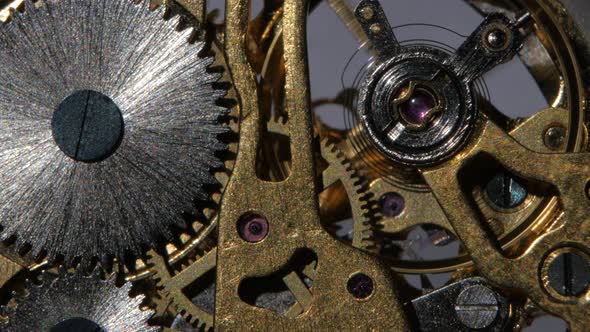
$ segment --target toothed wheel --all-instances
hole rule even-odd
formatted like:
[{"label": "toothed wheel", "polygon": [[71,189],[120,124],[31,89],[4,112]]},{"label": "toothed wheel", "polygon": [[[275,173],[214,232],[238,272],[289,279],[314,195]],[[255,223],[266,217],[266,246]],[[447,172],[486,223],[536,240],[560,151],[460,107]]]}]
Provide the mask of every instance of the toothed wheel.
[{"label": "toothed wheel", "polygon": [[175,236],[174,226],[182,226],[197,213],[197,203],[210,200],[209,188],[218,184],[211,172],[224,166],[217,153],[227,148],[219,137],[230,130],[220,122],[228,110],[218,104],[226,92],[214,86],[221,76],[208,70],[214,61],[204,41],[188,42],[196,37],[192,30],[177,31],[179,18],[164,19],[164,7],[150,11],[148,1],[136,6],[132,1],[111,0],[97,1],[44,0],[35,3],[27,1],[24,13],[13,12],[9,22],[0,27],[0,77],[0,166],[0,208],[1,240],[14,238],[18,248],[31,248],[32,255],[46,254],[50,260],[63,256],[67,263],[79,257],[86,262],[95,257],[105,260],[129,261]]},{"label": "toothed wheel", "polygon": [[98,330],[107,332],[136,331],[157,332],[159,328],[148,325],[148,320],[154,312],[140,309],[144,296],[140,295],[132,298],[128,295],[132,285],[128,283],[119,288],[115,284],[116,275],[112,274],[105,279],[101,278],[101,274],[99,269],[94,270],[91,275],[85,275],[80,268],[71,274],[64,269],[60,269],[57,277],[47,272],[43,272],[40,285],[28,279],[25,294],[14,293],[14,299],[6,306],[1,308],[2,314],[9,318],[2,326],[2,331],[17,332],[68,330],[68,326],[90,330]]},{"label": "toothed wheel", "polygon": [[[154,266],[154,274],[153,278],[156,282],[161,298],[157,300],[157,306],[156,311],[158,316],[163,314],[167,310],[171,311],[181,316],[190,324],[205,331],[213,329],[214,320],[213,313],[201,307],[186,296],[183,290],[199,280],[198,279],[214,269],[216,265],[216,261],[217,247],[198,255],[194,261],[185,266],[181,266],[181,271],[177,273],[169,271],[169,267],[163,257],[153,253],[148,261]],[[216,224],[209,227],[211,231],[215,229]]]},{"label": "toothed wheel", "polygon": [[327,140],[323,140],[321,147],[322,157],[327,161],[329,165],[323,172],[323,179],[324,189],[328,188],[340,180],[346,192],[351,209],[353,222],[352,237],[352,245],[358,248],[369,250],[373,249],[375,244],[373,240],[373,228],[371,225],[372,213],[370,198],[367,194],[366,187],[362,179],[338,147]]}]

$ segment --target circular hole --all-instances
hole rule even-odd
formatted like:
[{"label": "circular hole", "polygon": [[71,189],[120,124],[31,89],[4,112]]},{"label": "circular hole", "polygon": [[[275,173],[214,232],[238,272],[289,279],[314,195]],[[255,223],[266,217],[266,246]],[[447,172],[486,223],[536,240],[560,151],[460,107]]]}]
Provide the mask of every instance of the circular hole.
[{"label": "circular hole", "polygon": [[267,237],[269,230],[269,225],[268,220],[264,217],[258,214],[248,213],[241,217],[238,222],[237,226],[239,234],[243,240],[252,243],[260,242]]},{"label": "circular hole", "polygon": [[361,273],[356,273],[350,277],[347,283],[347,290],[354,298],[359,299],[366,299],[372,295],[374,291],[374,282],[370,277],[365,274]]},{"label": "circular hole", "polygon": [[405,208],[405,201],[403,197],[397,193],[391,192],[385,194],[381,196],[380,201],[381,211],[384,216],[392,218],[401,215]]}]

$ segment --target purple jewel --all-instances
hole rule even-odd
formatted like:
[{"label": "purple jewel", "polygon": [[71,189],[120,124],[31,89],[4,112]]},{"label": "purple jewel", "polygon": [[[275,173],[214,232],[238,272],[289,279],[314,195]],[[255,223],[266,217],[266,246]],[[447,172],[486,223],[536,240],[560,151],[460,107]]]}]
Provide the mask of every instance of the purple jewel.
[{"label": "purple jewel", "polygon": [[383,214],[387,217],[393,218],[398,216],[404,211],[405,207],[405,202],[404,198],[400,195],[396,193],[391,192],[385,194],[381,196],[380,200],[381,210]]},{"label": "purple jewel", "polygon": [[239,220],[238,225],[238,230],[241,236],[245,241],[253,243],[259,242],[263,240],[267,235],[269,230],[269,224],[266,218],[258,215],[253,214],[249,214]]},{"label": "purple jewel", "polygon": [[398,108],[401,115],[409,124],[421,127],[424,126],[426,121],[429,121],[429,114],[436,105],[436,101],[432,95],[425,91],[420,89],[413,90],[413,92],[411,97],[405,101],[399,104]]}]

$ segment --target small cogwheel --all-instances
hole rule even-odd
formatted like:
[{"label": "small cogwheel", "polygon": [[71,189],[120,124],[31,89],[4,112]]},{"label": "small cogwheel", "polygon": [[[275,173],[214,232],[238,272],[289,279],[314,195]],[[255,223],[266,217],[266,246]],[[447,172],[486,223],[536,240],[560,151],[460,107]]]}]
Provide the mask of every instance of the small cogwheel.
[{"label": "small cogwheel", "polygon": [[13,298],[9,304],[1,308],[2,315],[8,317],[3,323],[2,331],[13,332],[46,331],[55,329],[67,330],[69,326],[84,327],[88,330],[99,330],[107,332],[136,331],[157,332],[160,328],[148,325],[148,319],[153,315],[153,311],[140,309],[145,296],[140,295],[130,298],[131,284],[127,283],[120,287],[115,286],[116,275],[112,274],[105,279],[101,278],[101,271],[97,268],[89,275],[85,275],[80,268],[72,273],[68,272],[64,268],[60,268],[57,276],[51,273],[44,271],[40,277],[41,285],[27,279],[25,294],[13,292]]}]

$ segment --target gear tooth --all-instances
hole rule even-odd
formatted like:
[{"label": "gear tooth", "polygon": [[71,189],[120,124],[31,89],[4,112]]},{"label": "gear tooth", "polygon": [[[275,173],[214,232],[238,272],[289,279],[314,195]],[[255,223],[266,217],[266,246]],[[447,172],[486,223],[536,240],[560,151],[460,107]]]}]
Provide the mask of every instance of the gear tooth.
[{"label": "gear tooth", "polygon": [[[191,310],[188,306],[192,305],[190,299],[187,298],[182,291],[179,291],[173,283],[167,283],[172,277],[165,266],[158,263],[164,263],[163,257],[152,254],[151,263],[155,264],[153,280],[156,280],[156,284],[162,289],[158,292],[164,302],[168,303],[173,312],[179,315],[190,324],[199,328],[206,330],[208,329],[207,320]],[[185,264],[181,263],[180,270],[181,271],[187,268],[191,264],[190,262]],[[205,255],[197,255],[197,259],[193,260],[196,262]]]},{"label": "gear tooth", "polygon": [[[100,279],[101,277],[102,270],[100,266],[96,265],[91,268],[89,276],[93,278],[97,278]],[[110,280],[114,281],[115,279],[115,275],[113,274],[109,274],[111,275],[107,275],[106,281]],[[76,269],[76,272],[81,274],[82,275],[84,274],[83,269]]]},{"label": "gear tooth", "polygon": [[353,207],[354,231],[355,237],[359,237],[352,241],[362,248],[368,250],[371,246],[367,239],[373,238],[372,226],[370,221],[371,210],[367,207],[369,206],[366,183],[340,149],[334,144],[328,141],[328,139],[324,139],[323,144],[322,157],[331,165],[338,167],[333,171],[338,173],[349,197],[349,203]]},{"label": "gear tooth", "polygon": [[[212,77],[212,81],[217,82],[215,83],[220,83],[220,81],[223,77],[223,73],[217,72],[211,72]],[[227,94],[227,90],[225,89],[216,88],[215,91],[218,93],[217,98],[218,99],[222,98]],[[211,61],[212,62],[208,64],[209,68],[215,61],[212,57]]]},{"label": "gear tooth", "polygon": [[[25,290],[29,295],[14,298],[15,309],[8,314],[9,318],[8,330],[38,331],[47,330],[46,324],[53,324],[72,317],[80,315],[94,321],[100,321],[112,327],[119,326],[117,322],[125,322],[125,330],[142,331],[151,331],[155,329],[148,325],[150,311],[140,309],[142,297],[129,298],[130,283],[126,283],[121,288],[117,287],[113,279],[103,280],[100,275],[94,272],[89,275],[84,275],[84,271],[78,268],[71,273],[62,265],[57,266],[58,278],[51,278],[51,283],[47,282],[51,273],[46,270],[41,271],[41,284],[36,284],[27,279],[25,283]],[[71,304],[54,311],[51,321],[38,320],[39,315],[43,315],[40,309],[50,308],[58,302]],[[110,316],[106,317],[100,316],[109,309]],[[109,299],[109,302],[99,301],[103,297]]]},{"label": "gear tooth", "polygon": [[[19,250],[24,248],[28,244],[24,241],[31,241],[32,249],[32,254],[36,256],[41,253],[47,253],[47,257],[50,262],[54,262],[63,255],[63,259],[67,265],[71,265],[76,258],[72,256],[79,252],[81,261],[85,263],[90,261],[96,257],[100,257],[104,264],[108,262],[102,258],[109,254],[118,258],[130,258],[124,257],[126,253],[132,253],[127,256],[137,256],[144,250],[139,248],[140,243],[144,243],[152,247],[156,247],[156,237],[161,235],[170,240],[174,239],[176,234],[169,226],[176,226],[172,223],[164,225],[158,222],[169,219],[165,218],[153,218],[158,220],[153,222],[154,226],[149,238],[135,239],[133,234],[129,238],[135,242],[130,241],[128,246],[124,248],[117,246],[99,246],[87,247],[82,244],[78,247],[63,244],[69,239],[63,240],[64,235],[48,236],[46,241],[43,243],[30,240],[31,236],[29,230],[18,228],[14,230],[11,224],[3,225],[5,230],[9,229],[16,237],[16,246]],[[32,0],[25,0],[25,13],[19,13],[11,9],[11,16],[15,17],[18,21],[12,23],[16,24],[25,19],[39,19],[39,24],[43,23],[40,19],[47,19],[54,12],[59,12],[60,6],[74,6],[80,3],[75,1],[52,1],[45,3],[44,0],[40,0],[44,9],[40,10],[36,2]],[[212,72],[199,78],[200,80],[209,79],[209,81],[202,84],[203,87],[209,89],[210,94],[205,94],[207,98],[216,97],[215,100],[221,99],[227,91],[227,88],[222,88],[212,85],[222,77],[220,73],[216,72]],[[191,69],[196,65],[201,66],[206,63],[208,67],[213,64],[214,57],[203,53],[202,51],[206,43],[202,41],[198,41],[196,46],[190,45],[185,47],[198,48],[197,52],[192,52],[191,59],[192,63],[187,62],[186,66],[191,65]],[[135,10],[122,10],[114,12],[115,14],[126,13],[130,15],[147,15],[150,8],[150,0],[139,1],[138,5],[130,4]],[[212,141],[210,150],[211,155],[216,156],[215,152],[227,149],[225,142],[218,141]],[[210,126],[212,133],[221,133],[226,132],[230,129],[223,123],[217,121]],[[212,101],[209,110],[213,113],[222,116],[228,111],[226,107],[219,106]],[[217,157],[215,157],[215,162],[208,160],[202,164],[203,169],[211,170],[212,167],[219,167],[223,166],[223,161],[219,161]],[[165,18],[166,6],[160,6],[150,11],[151,16]],[[193,29],[186,29],[185,30],[174,33],[174,41],[179,41],[173,45],[181,44],[176,33],[180,33],[181,38],[184,36],[188,37],[195,33]],[[176,26],[180,23],[180,16],[171,17],[171,22],[162,19],[163,26],[167,27]],[[185,227],[184,221],[179,218],[168,218],[174,220],[180,226]],[[204,178],[204,183],[218,183],[212,178]],[[4,240],[12,236],[5,231],[0,235]],[[203,121],[211,118],[210,113],[207,113]],[[188,175],[182,168],[180,176]],[[195,188],[199,185],[191,183],[189,188]],[[156,215],[150,211],[144,214],[150,216]],[[195,71],[204,71],[200,67],[196,67]],[[115,0],[106,0],[107,2],[105,6]],[[186,68],[180,66],[178,70],[185,70]],[[88,3],[89,6],[97,2],[93,1]],[[190,193],[197,196],[201,193]],[[202,195],[210,195],[210,193],[206,192]],[[58,24],[60,20],[57,20],[53,23]],[[108,251],[103,257],[103,251]],[[105,16],[104,19],[113,18]],[[160,39],[154,38],[154,42]],[[112,257],[108,258],[112,263]],[[174,204],[174,209],[178,206]],[[60,226],[55,226],[57,230]],[[168,210],[161,209],[163,212]],[[179,192],[177,189],[173,192]],[[176,216],[181,213],[175,213]],[[175,200],[170,199],[171,202]]]}]

